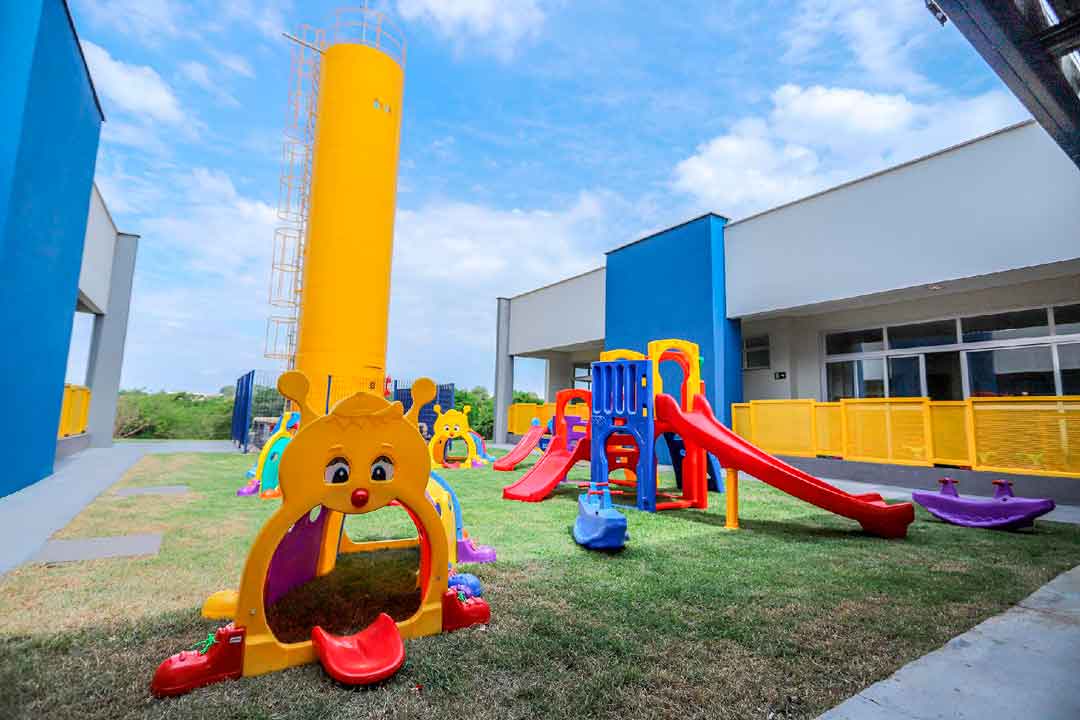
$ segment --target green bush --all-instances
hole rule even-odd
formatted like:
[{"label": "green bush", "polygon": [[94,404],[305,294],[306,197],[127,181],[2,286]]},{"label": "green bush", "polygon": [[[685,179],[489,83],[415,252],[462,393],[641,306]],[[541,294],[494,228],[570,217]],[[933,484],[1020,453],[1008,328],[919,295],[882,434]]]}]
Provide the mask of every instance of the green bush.
[{"label": "green bush", "polygon": [[218,396],[205,396],[182,392],[176,393],[157,392],[149,393],[143,390],[124,390],[119,394],[114,436],[118,438],[173,439],[226,439],[230,438],[233,401],[232,395]]},{"label": "green bush", "polygon": [[[469,426],[483,437],[489,439],[493,436],[494,414],[494,399],[486,388],[478,386],[470,390],[455,389],[455,409],[462,410],[467,403],[472,409],[469,415]],[[542,399],[530,392],[514,391],[513,396],[513,402],[543,403]]]}]

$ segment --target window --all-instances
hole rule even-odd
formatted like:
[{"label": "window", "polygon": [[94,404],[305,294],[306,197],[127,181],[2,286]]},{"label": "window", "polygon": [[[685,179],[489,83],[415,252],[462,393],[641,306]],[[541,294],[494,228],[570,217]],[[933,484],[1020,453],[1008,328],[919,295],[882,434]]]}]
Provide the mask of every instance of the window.
[{"label": "window", "polygon": [[578,364],[573,367],[574,379],[573,388],[591,390],[591,365],[582,365]]},{"label": "window", "polygon": [[893,349],[902,349],[929,346],[957,344],[956,324],[955,320],[944,320],[931,322],[894,326],[887,328],[889,347]]},{"label": "window", "polygon": [[938,352],[925,354],[925,365],[927,393],[931,400],[964,400],[960,352]]},{"label": "window", "polygon": [[1076,344],[1064,344],[1058,346],[1059,363],[1061,375],[1062,395],[1080,395],[1080,343]]},{"label": "window", "polygon": [[1073,304],[1075,305],[1061,306],[1053,308],[1055,324],[1055,330],[1056,334],[1060,335],[1080,333],[1080,304]]},{"label": "window", "polygon": [[770,349],[770,342],[768,334],[744,339],[743,366],[745,370],[767,369],[771,366]]},{"label": "window", "polygon": [[963,342],[979,342],[1044,336],[1049,334],[1047,311],[1043,309],[1037,309],[986,315],[962,319]]},{"label": "window", "polygon": [[879,327],[874,329],[826,334],[826,354],[834,355],[876,351],[884,349],[883,332]]},{"label": "window", "polygon": [[889,397],[922,397],[922,390],[920,361],[918,356],[903,356],[888,358],[889,376]]},{"label": "window", "polygon": [[877,357],[876,359],[854,360],[828,363],[826,367],[829,401],[835,401],[845,398],[872,398],[885,396],[885,386],[884,382],[885,360]]},{"label": "window", "polygon": [[973,397],[1056,395],[1051,347],[1047,346],[1017,348],[967,352],[970,392]]}]

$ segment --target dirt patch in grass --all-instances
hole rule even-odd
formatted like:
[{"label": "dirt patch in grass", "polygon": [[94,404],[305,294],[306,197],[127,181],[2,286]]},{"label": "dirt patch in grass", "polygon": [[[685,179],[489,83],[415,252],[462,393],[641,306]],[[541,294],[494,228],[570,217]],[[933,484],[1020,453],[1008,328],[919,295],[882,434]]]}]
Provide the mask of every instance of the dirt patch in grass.
[{"label": "dirt patch in grass", "polygon": [[408,549],[340,555],[334,570],[288,592],[266,610],[268,624],[279,641],[291,643],[310,639],[312,627],[319,626],[331,634],[350,635],[368,626],[380,613],[385,612],[399,622],[415,614],[420,605],[420,591],[417,585],[417,570],[419,566],[419,550]]}]

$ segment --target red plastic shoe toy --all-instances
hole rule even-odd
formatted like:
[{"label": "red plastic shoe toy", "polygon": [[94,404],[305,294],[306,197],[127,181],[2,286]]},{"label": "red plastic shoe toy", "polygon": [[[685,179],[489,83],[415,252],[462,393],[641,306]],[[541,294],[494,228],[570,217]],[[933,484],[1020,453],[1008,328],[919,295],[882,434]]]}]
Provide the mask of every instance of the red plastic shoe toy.
[{"label": "red plastic shoe toy", "polygon": [[157,669],[151,683],[151,691],[155,696],[163,697],[180,695],[201,687],[228,679],[237,679],[242,675],[243,653],[246,629],[234,627],[232,623],[217,629],[198,649],[183,651],[164,660]]},{"label": "red plastic shoe toy", "polygon": [[485,624],[490,621],[491,613],[490,607],[486,601],[477,597],[468,597],[454,589],[450,589],[442,595],[443,617],[443,631],[451,631],[477,624]]}]

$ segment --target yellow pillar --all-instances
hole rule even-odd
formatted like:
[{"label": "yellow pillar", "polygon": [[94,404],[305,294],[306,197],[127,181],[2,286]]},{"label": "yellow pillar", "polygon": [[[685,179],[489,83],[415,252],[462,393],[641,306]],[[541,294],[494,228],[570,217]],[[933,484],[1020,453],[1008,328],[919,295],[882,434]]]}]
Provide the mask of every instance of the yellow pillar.
[{"label": "yellow pillar", "polygon": [[727,468],[725,482],[726,506],[725,529],[731,530],[735,530],[739,529],[738,508],[738,471],[732,468]]},{"label": "yellow pillar", "polygon": [[302,279],[296,366],[311,380],[310,405],[321,409],[327,401],[327,378],[333,376],[331,397],[339,399],[359,390],[381,393],[384,382],[400,127],[404,74],[402,67],[383,51],[364,45],[339,42],[324,51],[321,61],[308,225]]}]

